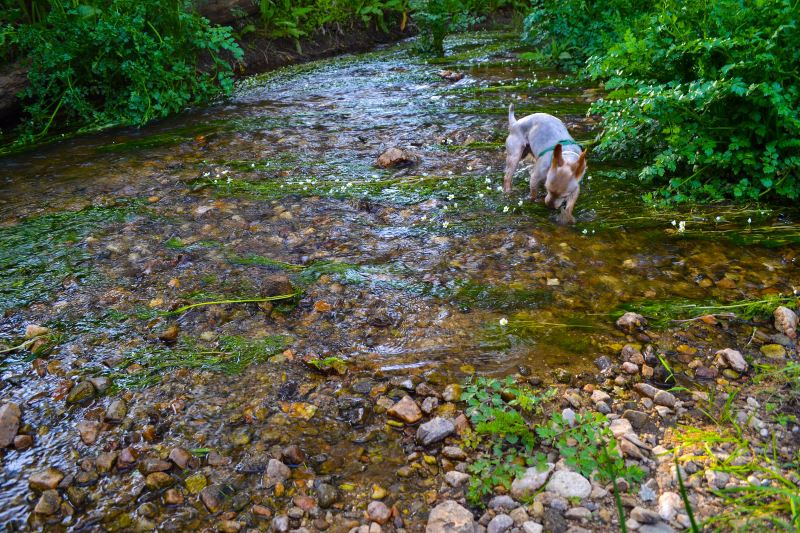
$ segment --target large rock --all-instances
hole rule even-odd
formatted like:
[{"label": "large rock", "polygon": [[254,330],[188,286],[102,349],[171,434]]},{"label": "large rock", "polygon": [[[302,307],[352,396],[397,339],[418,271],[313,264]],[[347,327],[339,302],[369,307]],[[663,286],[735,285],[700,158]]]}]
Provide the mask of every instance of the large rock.
[{"label": "large rock", "polygon": [[444,439],[455,432],[455,425],[451,420],[440,417],[437,417],[421,425],[418,429],[416,437],[418,442],[425,446],[438,442]]},{"label": "large rock", "polygon": [[681,497],[676,492],[663,492],[658,499],[658,513],[663,520],[670,521],[674,519],[682,508],[683,504]]},{"label": "large rock", "polygon": [[513,527],[514,523],[513,519],[509,515],[505,514],[498,514],[491,520],[487,526],[487,533],[504,533],[512,527]]},{"label": "large rock", "polygon": [[774,310],[774,323],[776,330],[790,338],[795,339],[797,335],[798,317],[793,311],[783,306],[780,306]]},{"label": "large rock", "polygon": [[59,511],[62,500],[57,491],[51,489],[43,492],[34,509],[34,513],[45,515],[51,515],[55,514]]},{"label": "large rock", "polygon": [[72,404],[77,403],[81,403],[90,399],[93,398],[96,392],[94,386],[88,381],[82,381],[72,387],[66,398],[66,402]]},{"label": "large rock", "polygon": [[12,444],[20,426],[21,412],[17,404],[10,402],[0,406],[0,448],[8,447]]},{"label": "large rock", "polygon": [[116,399],[111,403],[106,411],[105,416],[105,420],[109,422],[115,423],[119,423],[124,419],[127,414],[127,403],[122,399]]},{"label": "large rock", "polygon": [[319,508],[326,509],[330,507],[339,499],[339,495],[337,489],[332,485],[325,483],[320,483],[316,490]]},{"label": "large rock", "polygon": [[403,398],[391,407],[388,411],[388,415],[401,420],[406,423],[411,424],[415,423],[422,418],[422,413],[415,401],[408,396],[404,396]]},{"label": "large rock", "polygon": [[100,430],[100,426],[99,422],[86,420],[79,421],[76,426],[81,438],[82,442],[87,445],[91,445],[95,443],[97,439]]},{"label": "large rock", "polygon": [[405,167],[412,166],[418,163],[419,157],[415,154],[409,151],[394,147],[391,147],[378,157],[377,161],[377,165],[382,168],[401,167]]},{"label": "large rock", "polygon": [[476,527],[473,515],[469,510],[463,507],[453,500],[448,500],[439,504],[430,512],[428,522],[426,528],[426,533],[475,533]]},{"label": "large rock", "polygon": [[391,516],[391,511],[386,504],[380,501],[372,501],[368,506],[367,513],[370,520],[382,525],[387,523]]},{"label": "large rock", "polygon": [[554,468],[554,463],[547,463],[544,469],[540,470],[535,467],[527,468],[522,476],[515,479],[512,483],[511,490],[511,494],[514,498],[521,499],[530,497],[545,484],[547,480]]},{"label": "large rock", "polygon": [[723,362],[737,372],[745,372],[748,368],[748,364],[740,352],[729,348],[717,351],[716,355],[721,358]]},{"label": "large rock", "polygon": [[62,472],[55,468],[50,467],[46,469],[36,472],[29,477],[29,486],[33,489],[43,491],[50,489],[55,489],[65,476]]},{"label": "large rock", "polygon": [[549,492],[554,493],[565,498],[577,498],[582,499],[587,498],[590,494],[592,489],[591,484],[585,477],[575,472],[565,470],[561,470],[554,473],[547,484],[546,489]]},{"label": "large rock", "polygon": [[268,488],[275,486],[278,482],[282,482],[289,478],[291,474],[291,469],[283,463],[275,459],[270,459],[263,479],[264,486]]}]

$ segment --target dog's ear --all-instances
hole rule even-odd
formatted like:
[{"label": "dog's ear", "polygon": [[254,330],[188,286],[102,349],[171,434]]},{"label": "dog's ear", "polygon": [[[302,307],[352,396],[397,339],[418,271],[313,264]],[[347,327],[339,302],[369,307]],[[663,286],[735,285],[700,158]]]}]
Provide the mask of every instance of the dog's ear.
[{"label": "dog's ear", "polygon": [[586,164],[586,158],[587,150],[583,150],[580,155],[578,161],[575,163],[574,170],[577,180],[580,180],[583,176],[586,170],[587,165]]},{"label": "dog's ear", "polygon": [[557,143],[553,149],[552,167],[559,167],[563,165],[564,161],[562,153],[562,145]]}]

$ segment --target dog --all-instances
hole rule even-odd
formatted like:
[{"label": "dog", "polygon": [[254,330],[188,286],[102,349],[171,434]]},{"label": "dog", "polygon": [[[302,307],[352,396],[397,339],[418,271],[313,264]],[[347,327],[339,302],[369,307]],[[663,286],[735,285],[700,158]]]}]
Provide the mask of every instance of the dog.
[{"label": "dog", "polygon": [[513,102],[509,107],[509,134],[506,140],[506,164],[503,189],[506,194],[510,194],[512,187],[512,180],[520,161],[529,155],[536,161],[528,170],[530,175],[530,198],[536,202],[540,185],[544,182],[546,191],[545,204],[552,209],[558,209],[566,202],[566,207],[562,213],[562,218],[569,223],[575,223],[572,213],[580,191],[580,182],[587,169],[586,153],[569,134],[567,128],[557,117],[544,113],[536,113],[517,120],[514,114]]}]

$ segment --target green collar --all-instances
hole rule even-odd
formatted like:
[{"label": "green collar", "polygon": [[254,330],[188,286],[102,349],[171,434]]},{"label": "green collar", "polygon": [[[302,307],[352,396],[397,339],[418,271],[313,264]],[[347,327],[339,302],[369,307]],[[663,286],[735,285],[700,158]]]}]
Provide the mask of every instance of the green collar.
[{"label": "green collar", "polygon": [[581,146],[577,142],[571,139],[565,139],[559,141],[553,145],[545,149],[538,154],[537,157],[538,158],[542,157],[545,154],[553,150],[554,150],[555,146],[559,144],[566,145],[574,145]]}]

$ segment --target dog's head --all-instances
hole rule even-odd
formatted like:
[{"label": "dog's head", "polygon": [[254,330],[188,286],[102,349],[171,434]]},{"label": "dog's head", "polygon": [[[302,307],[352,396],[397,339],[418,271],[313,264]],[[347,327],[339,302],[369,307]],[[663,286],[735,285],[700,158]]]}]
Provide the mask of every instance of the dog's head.
[{"label": "dog's head", "polygon": [[587,167],[586,162],[586,150],[582,151],[577,161],[572,162],[568,162],[563,158],[562,144],[557,144],[553,150],[553,156],[545,184],[547,194],[545,200],[545,204],[552,209],[558,209],[567,199],[572,194],[579,188],[579,183],[585,173]]}]

